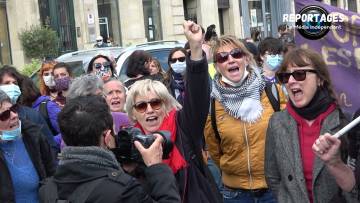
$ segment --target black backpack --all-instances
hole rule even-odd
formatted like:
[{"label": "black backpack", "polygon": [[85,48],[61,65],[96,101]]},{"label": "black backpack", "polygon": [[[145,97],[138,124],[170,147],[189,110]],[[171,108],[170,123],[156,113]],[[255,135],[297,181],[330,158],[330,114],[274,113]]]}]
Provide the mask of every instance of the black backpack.
[{"label": "black backpack", "polygon": [[42,185],[39,190],[39,202],[44,203],[83,203],[87,200],[90,195],[101,182],[107,179],[110,179],[116,182],[120,183],[124,185],[124,187],[118,187],[118,194],[122,194],[124,191],[126,183],[127,183],[133,178],[125,173],[112,172],[105,175],[97,177],[78,186],[70,196],[66,199],[59,199],[57,185],[53,177],[46,178],[42,183]]},{"label": "black backpack", "polygon": [[39,111],[40,113],[44,118],[49,128],[54,136],[58,134],[58,133],[54,128],[52,125],[52,124],[49,117],[47,107],[47,103],[50,101],[47,99],[43,101],[42,101],[39,106]]},{"label": "black backpack", "polygon": [[[271,105],[275,112],[280,111],[280,100],[279,91],[277,87],[276,83],[268,82],[266,82],[265,89],[266,94],[271,104]],[[219,142],[221,140],[217,127],[215,111],[215,99],[213,98],[211,98],[210,114],[211,118],[211,124],[216,137]]]}]

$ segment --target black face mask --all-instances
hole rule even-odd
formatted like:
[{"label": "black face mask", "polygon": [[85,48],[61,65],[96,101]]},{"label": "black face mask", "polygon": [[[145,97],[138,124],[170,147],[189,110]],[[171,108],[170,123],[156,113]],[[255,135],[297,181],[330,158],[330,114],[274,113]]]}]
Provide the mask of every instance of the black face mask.
[{"label": "black face mask", "polygon": [[300,108],[295,107],[295,106],[291,100],[290,99],[290,104],[297,114],[304,118],[308,120],[313,120],[318,117],[321,113],[325,112],[334,101],[334,100],[330,95],[328,90],[321,87],[318,87],[316,92],[309,104],[306,107]]}]

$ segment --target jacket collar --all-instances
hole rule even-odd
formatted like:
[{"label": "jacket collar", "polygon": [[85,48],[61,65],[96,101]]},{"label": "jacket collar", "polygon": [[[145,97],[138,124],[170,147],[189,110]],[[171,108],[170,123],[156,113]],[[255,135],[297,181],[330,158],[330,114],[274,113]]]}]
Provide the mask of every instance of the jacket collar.
[{"label": "jacket collar", "polygon": [[[289,113],[286,113],[286,118],[283,120],[287,123],[282,124],[288,126],[285,130],[284,136],[281,139],[283,146],[289,146],[284,148],[287,150],[287,155],[293,168],[295,176],[295,180],[300,184],[302,192],[307,195],[305,180],[303,173],[303,169],[301,156],[300,149],[298,134],[298,129],[297,124],[293,117]],[[334,134],[340,127],[339,110],[335,109],[323,122],[321,129],[320,134],[321,135],[327,132]],[[317,157],[315,157],[313,169],[313,186],[314,188],[314,183],[318,177],[321,171],[324,167],[324,163]]]}]

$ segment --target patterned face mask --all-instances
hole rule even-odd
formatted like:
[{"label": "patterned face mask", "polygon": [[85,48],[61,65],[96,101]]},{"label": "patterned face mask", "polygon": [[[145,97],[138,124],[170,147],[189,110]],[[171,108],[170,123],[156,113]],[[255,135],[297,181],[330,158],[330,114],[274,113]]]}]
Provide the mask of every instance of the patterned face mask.
[{"label": "patterned face mask", "polygon": [[55,89],[58,91],[63,91],[68,89],[71,81],[70,77],[65,77],[61,78],[55,79]]}]

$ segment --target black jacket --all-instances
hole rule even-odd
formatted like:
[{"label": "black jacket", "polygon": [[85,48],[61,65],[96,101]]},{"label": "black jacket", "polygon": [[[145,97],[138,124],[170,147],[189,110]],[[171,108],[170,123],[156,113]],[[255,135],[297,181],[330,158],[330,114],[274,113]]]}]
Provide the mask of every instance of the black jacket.
[{"label": "black jacket", "polygon": [[[45,137],[41,132],[39,127],[27,120],[21,120],[21,124],[22,138],[26,149],[31,159],[38,174],[40,180],[50,176],[55,172],[55,163],[53,158],[51,152],[49,145]],[[11,202],[15,202],[15,199],[13,186],[10,173],[7,167],[5,158],[3,154],[2,150],[0,150],[0,202],[4,203]]]},{"label": "black jacket", "polygon": [[[164,164],[158,164],[145,168],[145,176],[150,192],[146,193],[139,181],[125,173],[123,170],[108,166],[96,166],[85,160],[79,162],[64,164],[59,165],[54,176],[54,180],[57,186],[58,198],[64,200],[69,199],[70,195],[82,184],[90,184],[90,180],[94,180],[103,177],[99,183],[93,188],[91,193],[87,197],[85,202],[98,203],[113,203],[117,202],[126,203],[131,203],[146,202],[144,203],[160,202],[173,203],[180,202],[180,198],[174,177],[169,167]],[[40,202],[44,202],[47,200],[46,195],[50,193],[48,186],[45,181],[45,185],[40,188]],[[110,161],[107,159],[99,156],[99,162],[105,162]],[[115,160],[115,165],[119,164]]]},{"label": "black jacket", "polygon": [[30,121],[35,124],[39,126],[42,134],[46,137],[47,141],[49,144],[52,151],[53,157],[57,158],[56,157],[57,154],[60,150],[57,145],[54,139],[54,136],[56,135],[53,135],[47,123],[41,114],[37,111],[29,107],[21,105],[19,105],[18,112],[19,117],[21,120],[25,119]]},{"label": "black jacket", "polygon": [[222,202],[222,197],[217,189],[216,184],[207,166],[203,160],[201,152],[203,144],[203,132],[209,109],[210,99],[210,94],[208,68],[205,54],[203,52],[203,59],[199,61],[192,61],[187,55],[187,65],[185,79],[185,93],[183,103],[183,108],[178,112],[176,117],[177,133],[175,144],[184,157],[189,167],[178,171],[175,175],[176,176],[183,202],[188,203],[195,202],[193,203]]}]

